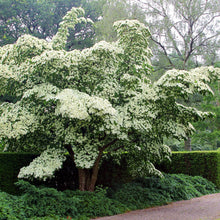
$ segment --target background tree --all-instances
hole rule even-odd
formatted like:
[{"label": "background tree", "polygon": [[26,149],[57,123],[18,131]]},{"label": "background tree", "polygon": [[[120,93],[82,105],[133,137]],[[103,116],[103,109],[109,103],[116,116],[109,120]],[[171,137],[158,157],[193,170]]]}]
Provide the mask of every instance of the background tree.
[{"label": "background tree", "polygon": [[178,1],[168,0],[161,0],[151,1],[137,0],[145,11],[147,20],[146,22],[152,34],[152,40],[157,46],[154,54],[156,55],[164,56],[167,60],[167,69],[173,68],[188,69],[195,67],[190,65],[191,59],[195,65],[208,54],[212,54],[213,61],[208,63],[209,65],[217,61],[213,59],[220,59],[217,56],[219,49],[219,39],[220,33],[219,29],[220,17],[220,6],[217,0],[205,1],[207,0],[182,0]]},{"label": "background tree", "polygon": [[102,12],[103,10],[103,15],[99,17],[99,22],[98,20],[95,24],[96,28],[95,33],[95,37],[96,41],[104,40],[109,42],[117,40],[117,36],[115,31],[113,27],[114,22],[118,20],[131,19],[136,19],[143,23],[145,19],[145,16],[143,12],[136,4],[132,4],[129,2],[125,0],[108,0],[103,6]]},{"label": "background tree", "polygon": [[194,108],[185,106],[177,102],[178,98],[188,99],[189,95],[196,92],[203,94],[212,91],[207,84],[212,78],[219,78],[220,72],[218,68],[205,68],[186,71],[171,70],[167,72],[157,81],[152,83],[149,78],[152,68],[150,62],[151,51],[148,47],[148,38],[150,34],[144,25],[135,20],[118,21],[114,25],[118,35],[118,41],[109,43],[102,41],[87,49],[68,51],[64,50],[69,34],[69,29],[79,23],[91,22],[83,17],[84,11],[80,8],[73,8],[63,19],[57,33],[50,42],[28,35],[21,36],[14,44],[1,47],[0,52],[0,95],[16,95],[17,99],[13,104],[6,101],[0,105],[0,138],[6,145],[4,150],[13,151],[33,151],[42,152],[41,156],[34,160],[28,167],[21,169],[19,178],[35,178],[44,179],[52,177],[55,170],[59,169],[65,159],[63,154],[67,151],[78,169],[80,190],[94,190],[101,159],[104,151],[108,153],[126,151],[145,156],[145,166],[151,174],[162,175],[159,171],[155,169],[154,164],[156,160],[162,160],[170,155],[169,148],[163,144],[164,137],[184,138],[193,132],[193,127],[189,122],[207,118],[211,113],[201,112]]},{"label": "background tree", "polygon": [[[14,43],[18,38],[24,34],[29,34],[36,37],[43,39],[51,40],[56,33],[58,29],[59,24],[63,16],[73,7],[77,7],[81,6],[85,9],[86,17],[90,17],[95,22],[102,13],[102,7],[106,0],[73,0],[40,0],[42,1],[34,0],[0,0],[0,45],[6,45],[4,44]],[[68,39],[67,45],[67,49],[82,49],[93,45],[94,29],[92,25],[78,24],[75,28],[71,33],[71,36],[75,36],[74,38]]]}]

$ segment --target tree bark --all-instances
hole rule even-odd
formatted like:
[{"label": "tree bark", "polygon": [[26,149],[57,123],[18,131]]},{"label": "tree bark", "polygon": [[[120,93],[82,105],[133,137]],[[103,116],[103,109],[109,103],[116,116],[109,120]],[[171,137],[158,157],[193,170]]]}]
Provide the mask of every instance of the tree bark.
[{"label": "tree bark", "polygon": [[185,141],[184,145],[185,143],[184,147],[185,151],[191,151],[192,150],[191,147],[191,139],[189,136],[187,140],[185,140]]},{"label": "tree bark", "polygon": [[95,185],[97,180],[99,168],[100,162],[102,155],[103,151],[100,151],[98,156],[93,167],[92,172],[91,178],[90,181],[88,188],[88,191],[94,191],[95,189]]},{"label": "tree bark", "polygon": [[[118,139],[114,139],[114,140],[105,145],[101,148],[99,149],[99,153],[97,158],[92,168],[93,169],[88,169],[78,168],[78,172],[79,188],[80,191],[94,191],[95,189],[95,185],[97,180],[99,168],[100,163],[102,156],[104,150],[115,143],[117,140]],[[71,145],[65,145],[65,147],[69,153],[71,158],[73,161],[74,163],[74,153]]]},{"label": "tree bark", "polygon": [[74,153],[72,149],[72,146],[70,145],[65,145],[64,147],[66,148],[70,156],[74,163]]},{"label": "tree bark", "polygon": [[86,170],[84,169],[80,169],[79,167],[78,171],[79,181],[79,190],[82,191],[86,191],[86,178],[87,180],[86,175]]}]

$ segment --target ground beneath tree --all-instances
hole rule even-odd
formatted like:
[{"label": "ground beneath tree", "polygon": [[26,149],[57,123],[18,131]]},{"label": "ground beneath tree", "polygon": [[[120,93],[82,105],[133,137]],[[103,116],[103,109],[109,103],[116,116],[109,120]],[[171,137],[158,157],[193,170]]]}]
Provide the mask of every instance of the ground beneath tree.
[{"label": "ground beneath tree", "polygon": [[216,220],[220,220],[220,193],[216,193],[218,194],[213,194],[187,200],[182,201],[174,202],[168,205],[151,208],[140,210],[133,211],[123,214],[107,217],[96,218],[99,220]]}]

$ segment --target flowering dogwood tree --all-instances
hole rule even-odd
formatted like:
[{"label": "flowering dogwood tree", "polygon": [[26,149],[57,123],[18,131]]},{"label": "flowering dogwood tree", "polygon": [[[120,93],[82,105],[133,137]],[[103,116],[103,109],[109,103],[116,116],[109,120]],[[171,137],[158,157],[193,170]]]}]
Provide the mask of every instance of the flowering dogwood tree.
[{"label": "flowering dogwood tree", "polygon": [[185,106],[176,102],[180,98],[186,98],[194,92],[204,93],[212,91],[206,83],[212,78],[219,78],[220,71],[211,67],[195,69],[190,71],[169,70],[156,82],[152,83],[148,77],[152,71],[150,60],[151,52],[148,46],[149,31],[144,25],[134,20],[117,21],[114,25],[118,35],[118,41],[113,43],[99,42],[91,48],[82,50],[64,51],[69,29],[79,22],[91,22],[83,17],[83,10],[79,8],[74,8],[63,18],[58,32],[50,42],[27,35],[20,37],[15,44],[0,47],[0,95],[16,96],[15,102],[3,102],[0,106],[0,138],[6,145],[5,150],[12,151],[35,151],[42,152],[41,156],[33,161],[28,167],[22,168],[19,174],[19,178],[35,178],[44,179],[52,177],[55,171],[61,167],[64,160],[63,153],[68,152],[78,169],[80,190],[94,190],[101,158],[104,152],[135,151],[145,154],[146,166],[151,174],[158,172],[153,165],[155,158],[162,159],[170,154],[169,148],[163,145],[163,137],[184,138],[194,130],[190,122],[208,117],[210,113],[201,112],[194,108]]}]

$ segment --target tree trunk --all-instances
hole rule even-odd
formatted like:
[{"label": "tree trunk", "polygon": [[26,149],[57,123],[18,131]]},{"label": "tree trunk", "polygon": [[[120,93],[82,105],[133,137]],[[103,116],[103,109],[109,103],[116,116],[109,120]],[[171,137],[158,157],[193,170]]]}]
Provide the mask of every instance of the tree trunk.
[{"label": "tree trunk", "polygon": [[92,171],[92,173],[89,186],[88,189],[88,191],[94,191],[95,189],[95,185],[97,180],[99,168],[100,162],[102,155],[103,151],[101,150],[99,153],[99,154],[94,164]]},{"label": "tree trunk", "polygon": [[86,173],[85,169],[80,169],[79,167],[78,171],[79,183],[79,190],[82,191],[86,191],[86,181],[87,177],[86,179]]},{"label": "tree trunk", "polygon": [[191,151],[191,139],[189,136],[187,140],[185,140],[185,144],[184,147],[185,151]]},{"label": "tree trunk", "polygon": [[[97,179],[98,175],[99,167],[103,152],[105,149],[113,144],[118,140],[116,139],[114,139],[114,140],[107,144],[102,147],[99,151],[98,157],[97,158],[92,168],[93,169],[88,169],[78,168],[78,170],[79,190],[84,191],[93,191],[95,190],[95,186]],[[71,145],[65,145],[65,147],[68,151],[72,160],[73,160],[74,163],[74,153]]]},{"label": "tree trunk", "polygon": [[97,180],[99,168],[100,162],[102,155],[103,151],[101,149],[92,169],[84,169],[78,168],[79,182],[79,190],[82,191],[89,191],[93,192],[95,189],[95,185]]}]

